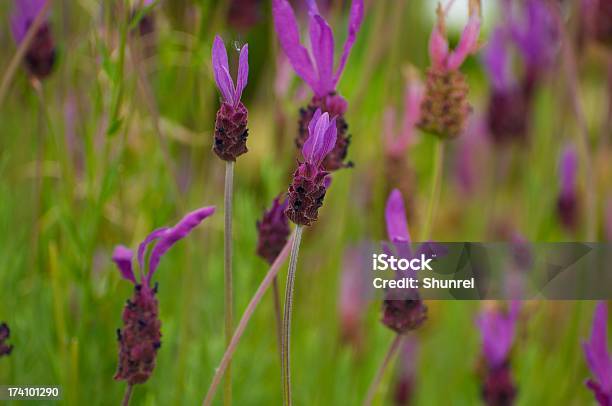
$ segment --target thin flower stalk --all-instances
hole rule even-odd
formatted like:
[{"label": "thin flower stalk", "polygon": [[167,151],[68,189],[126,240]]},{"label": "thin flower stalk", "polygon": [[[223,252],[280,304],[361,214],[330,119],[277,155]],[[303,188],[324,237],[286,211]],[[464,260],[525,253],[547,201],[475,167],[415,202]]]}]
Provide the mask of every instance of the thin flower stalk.
[{"label": "thin flower stalk", "polygon": [[312,119],[308,126],[309,136],[302,147],[302,151],[305,161],[300,164],[294,173],[288,194],[288,205],[285,211],[286,216],[297,225],[295,238],[292,246],[291,257],[287,280],[283,316],[282,341],[282,376],[284,405],[292,405],[291,388],[290,345],[291,331],[291,320],[293,305],[294,286],[302,227],[311,225],[318,219],[318,210],[322,206],[324,198],[331,181],[329,174],[324,168],[323,161],[334,148],[336,144],[337,136],[336,118],[329,119],[329,113],[323,113],[319,108],[314,114]]},{"label": "thin flower stalk", "polygon": [[[241,101],[241,97],[248,81],[248,44],[243,45],[239,51],[239,59],[237,76],[235,85],[230,73],[227,51],[221,38],[216,35],[212,50],[212,64],[216,84],[222,96],[222,102],[216,117],[213,150],[218,157],[226,162],[224,200],[224,287],[225,331],[226,346],[230,343],[233,330],[233,292],[232,259],[232,219],[234,166],[237,157],[247,152],[246,142],[248,135],[247,123],[248,119],[248,111]],[[224,401],[226,405],[231,404],[231,374],[229,365],[224,387]]]},{"label": "thin flower stalk", "polygon": [[294,237],[291,236],[273,263],[248,305],[240,320],[229,344],[216,371],[210,386],[202,404],[206,406],[212,405],[216,391],[223,377],[226,372],[230,362],[244,332],[254,312],[264,295],[266,291],[276,278],[280,268],[287,258],[290,252],[293,242]]},{"label": "thin flower stalk", "polygon": [[393,359],[402,342],[404,335],[396,334],[381,364],[378,369],[374,379],[370,385],[363,404],[365,406],[370,406],[372,403],[377,391],[381,381],[390,363]]}]

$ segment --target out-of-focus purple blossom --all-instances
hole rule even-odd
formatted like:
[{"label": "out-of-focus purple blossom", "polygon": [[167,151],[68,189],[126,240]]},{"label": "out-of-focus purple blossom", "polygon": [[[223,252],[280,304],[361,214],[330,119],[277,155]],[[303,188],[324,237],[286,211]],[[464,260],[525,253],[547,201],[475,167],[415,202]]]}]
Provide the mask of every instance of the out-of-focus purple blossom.
[{"label": "out-of-focus purple blossom", "polygon": [[4,321],[0,325],[0,357],[10,355],[13,349],[13,345],[9,344],[6,342],[10,337],[10,330],[8,326]]},{"label": "out-of-focus purple blossom", "polygon": [[228,21],[229,25],[236,29],[244,31],[248,31],[261,21],[263,14],[262,6],[264,2],[261,0],[231,0],[229,5],[228,16]]},{"label": "out-of-focus purple blossom", "polygon": [[[149,234],[140,245],[136,258],[133,251],[123,246],[117,246],[113,252],[112,259],[123,277],[133,283],[135,288],[132,298],[128,300],[123,312],[122,318],[124,326],[116,331],[119,344],[119,366],[114,378],[118,380],[125,380],[130,384],[138,384],[146,382],[154,370],[156,354],[161,345],[161,323],[159,319],[158,304],[156,297],[157,285],[152,286],[151,281],[161,258],[174,244],[185,237],[202,221],[214,213],[214,207],[204,207],[188,214],[173,227],[166,227],[158,229]],[[145,258],[148,245],[154,243],[148,262],[145,266]],[[135,260],[140,269],[140,278],[137,280],[133,267]]]},{"label": "out-of-focus purple blossom", "polygon": [[[383,310],[382,323],[389,328],[399,334],[404,334],[409,331],[417,328],[424,322],[427,317],[427,308],[419,297],[418,290],[406,289],[388,289],[386,292],[382,309]],[[410,246],[411,240],[408,228],[403,199],[399,190],[394,189],[387,200],[385,211],[385,218],[388,237],[395,247],[398,255],[403,258],[408,258],[412,255]],[[401,277],[405,276],[399,273],[395,277]]]},{"label": "out-of-focus purple blossom", "polygon": [[308,126],[309,136],[304,145],[302,151],[305,161],[299,165],[293,176],[293,180],[289,188],[288,206],[285,212],[288,218],[296,224],[309,226],[318,218],[318,210],[322,205],[329,182],[329,174],[321,165],[326,156],[334,149],[337,135],[336,119],[329,119],[329,113],[322,113],[319,108],[314,114],[313,118]]},{"label": "out-of-focus purple blossom", "polygon": [[235,86],[230,73],[227,51],[221,38],[216,35],[212,50],[212,62],[215,80],[222,97],[222,104],[217,113],[215,125],[215,132],[213,150],[224,161],[235,161],[237,157],[248,151],[246,144],[248,133],[247,125],[248,117],[248,111],[241,101],[241,97],[247,83],[249,67],[248,62],[248,44],[243,45],[240,51],[237,78]]},{"label": "out-of-focus purple blossom", "polygon": [[362,321],[367,309],[368,303],[367,298],[369,283],[369,274],[370,270],[367,265],[371,251],[369,245],[365,244],[349,247],[345,252],[343,261],[342,272],[340,278],[340,290],[338,304],[338,309],[340,321],[341,337],[343,341],[351,343],[355,348],[359,349],[363,338],[363,330]]},{"label": "out-of-focus purple blossom", "polygon": [[397,114],[393,109],[389,108],[385,111],[383,128],[385,129],[383,133],[385,144],[385,151],[388,156],[396,158],[404,155],[407,149],[414,140],[415,128],[420,119],[421,105],[424,92],[424,86],[418,79],[414,78],[405,86],[403,112],[400,126],[397,122]]},{"label": "out-of-focus purple blossom", "polygon": [[607,0],[580,0],[581,22],[581,29],[586,37],[594,40],[607,47],[612,47],[612,3]]},{"label": "out-of-focus purple blossom", "polygon": [[284,213],[288,205],[288,201],[286,198],[282,199],[282,196],[277,196],[273,201],[272,206],[269,210],[265,211],[262,219],[257,221],[256,225],[258,233],[257,254],[264,259],[270,264],[272,264],[283,248],[287,241],[291,231],[289,226],[288,219]]},{"label": "out-of-focus purple blossom", "polygon": [[523,3],[519,4],[519,12],[511,17],[510,31],[513,39],[524,59],[528,77],[536,78],[540,73],[549,69],[553,66],[559,49],[560,43],[559,28],[550,4],[539,0],[527,0]]},{"label": "out-of-focus purple blossom", "polygon": [[412,404],[413,399],[416,374],[416,361],[417,345],[416,340],[412,337],[405,337],[402,343],[398,360],[397,374],[394,392],[394,404],[397,406],[408,406]]},{"label": "out-of-focus purple blossom", "polygon": [[486,362],[490,368],[496,368],[501,366],[508,361],[510,352],[515,338],[516,323],[520,312],[520,302],[512,302],[508,312],[504,312],[496,308],[484,309],[475,322],[480,330],[482,343],[482,352]]},{"label": "out-of-focus purple blossom", "polygon": [[423,130],[443,138],[455,138],[463,132],[466,120],[471,111],[467,98],[469,88],[466,80],[459,70],[460,67],[469,54],[476,52],[480,27],[479,7],[472,7],[470,11],[470,17],[457,46],[454,51],[449,50],[445,26],[446,11],[438,4],[437,13],[438,17],[429,39],[429,53],[431,64],[427,71],[426,89],[421,105],[421,118],[418,126]]},{"label": "out-of-focus purple blossom", "polygon": [[474,114],[471,117],[464,133],[457,142],[457,146],[454,173],[459,189],[464,195],[468,196],[474,193],[478,187],[483,184],[484,159],[488,156],[489,144],[486,136],[486,124],[482,115]]},{"label": "out-of-focus purple blossom", "polygon": [[578,168],[578,158],[576,150],[572,145],[568,145],[563,150],[560,158],[558,171],[559,177],[559,193],[557,203],[557,211],[562,224],[570,230],[574,230],[578,223],[579,207],[576,177]]},{"label": "out-of-focus purple blossom", "polygon": [[602,301],[597,304],[594,315],[590,340],[583,343],[583,348],[589,369],[592,371],[593,379],[586,380],[586,385],[594,394],[596,399],[601,406],[608,406],[612,405],[612,357],[609,353],[607,347],[607,307],[606,303]]},{"label": "out-of-focus purple blossom", "polygon": [[[43,79],[49,75],[52,71],[54,66],[56,55],[56,51],[49,21],[46,15],[43,20],[27,49],[24,59],[25,65],[29,74],[39,79]],[[48,0],[15,0],[12,14],[10,18],[11,29],[15,42],[19,45],[24,39],[30,27],[38,15],[44,8]]]},{"label": "out-of-focus purple blossom", "polygon": [[517,392],[511,371],[510,362],[510,353],[515,337],[516,324],[520,309],[520,303],[516,301],[511,303],[508,312],[503,312],[496,308],[485,309],[480,315],[476,322],[481,332],[482,344],[482,352],[486,367],[482,385],[482,396],[485,403],[489,406],[504,406],[513,404]]}]

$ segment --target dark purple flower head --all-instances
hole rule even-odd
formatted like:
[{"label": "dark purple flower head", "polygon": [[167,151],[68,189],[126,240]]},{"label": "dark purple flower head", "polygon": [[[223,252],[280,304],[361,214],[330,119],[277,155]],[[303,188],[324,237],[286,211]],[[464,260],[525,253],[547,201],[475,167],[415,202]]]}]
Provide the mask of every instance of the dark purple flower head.
[{"label": "dark purple flower head", "polygon": [[[175,227],[160,228],[148,235],[138,248],[137,259],[140,270],[140,278],[138,283],[133,270],[134,253],[129,249],[123,246],[116,246],[112,258],[123,277],[133,283],[135,287],[132,298],[128,300],[122,315],[123,327],[117,331],[120,349],[118,370],[115,375],[115,380],[125,380],[130,384],[144,383],[151,375],[155,366],[156,354],[161,344],[161,323],[159,319],[158,304],[156,297],[157,285],[151,287],[151,279],[156,270],[162,256],[177,242],[188,235],[200,222],[214,213],[214,207],[205,207],[189,213]],[[145,266],[145,258],[148,245],[155,242],[148,262]]]},{"label": "dark purple flower head", "polygon": [[299,164],[289,189],[288,206],[285,212],[290,220],[299,225],[311,225],[317,218],[319,209],[322,205],[325,194],[330,181],[328,172],[322,167],[322,163],[325,158],[334,148],[336,142],[337,130],[335,118],[329,120],[329,114],[317,110],[308,126],[309,136],[304,145],[302,151],[305,161]]},{"label": "dark purple flower head", "polygon": [[224,161],[235,161],[237,157],[247,152],[246,142],[248,135],[247,123],[248,119],[248,112],[241,100],[242,93],[247,83],[249,66],[248,65],[248,44],[243,45],[240,51],[237,78],[235,87],[229,69],[228,55],[222,39],[216,35],[212,50],[212,62],[215,80],[222,97],[222,104],[217,113],[215,125],[215,132],[213,150]]},{"label": "dark purple flower head", "polygon": [[272,264],[283,248],[287,241],[291,231],[289,225],[285,212],[288,205],[288,201],[285,197],[281,202],[282,196],[277,196],[274,200],[270,209],[264,212],[263,218],[257,221],[256,225],[258,233],[257,254],[264,259],[270,264]]},{"label": "dark purple flower head", "polygon": [[508,312],[503,312],[496,308],[486,309],[481,313],[477,319],[476,324],[480,330],[482,342],[482,352],[485,360],[489,368],[493,369],[503,365],[509,360],[509,356],[515,337],[516,324],[520,309],[520,302],[512,302]]},{"label": "dark purple flower head", "polygon": [[576,177],[578,166],[578,157],[575,149],[571,144],[563,150],[560,158],[558,171],[559,179],[559,193],[557,203],[557,208],[558,214],[563,225],[569,229],[574,229],[578,223],[579,207]]},{"label": "dark purple flower head", "polygon": [[13,349],[13,346],[5,342],[10,338],[10,329],[6,323],[2,322],[0,325],[0,357],[10,355]]},{"label": "dark purple flower head", "polygon": [[588,38],[591,38],[598,42],[603,46],[612,47],[612,2],[605,0],[580,0],[581,18],[581,28]]},{"label": "dark purple flower head", "polygon": [[[26,52],[24,59],[25,65],[30,75],[40,79],[47,77],[52,71],[55,61],[56,51],[50,25],[47,16],[45,16]],[[13,12],[10,19],[11,29],[15,42],[19,45],[24,39],[30,26],[49,0],[15,0],[14,5]]]},{"label": "dark purple flower head", "polygon": [[364,8],[363,0],[352,0],[349,18],[348,35],[338,65],[334,71],[334,39],[332,30],[325,19],[321,16],[314,0],[308,0],[309,16],[309,30],[311,53],[300,41],[300,32],[295,15],[291,6],[287,0],[273,0],[272,7],[275,28],[282,48],[297,74],[308,84],[317,96],[324,97],[336,91],[337,84],[345,67],[349,55],[363,20]]},{"label": "dark purple flower head", "polygon": [[598,303],[595,310],[590,340],[583,343],[583,348],[588,365],[592,373],[594,379],[589,379],[586,383],[587,387],[592,390],[597,400],[601,406],[608,406],[612,405],[612,357],[609,353],[607,347],[607,307],[604,301]]}]

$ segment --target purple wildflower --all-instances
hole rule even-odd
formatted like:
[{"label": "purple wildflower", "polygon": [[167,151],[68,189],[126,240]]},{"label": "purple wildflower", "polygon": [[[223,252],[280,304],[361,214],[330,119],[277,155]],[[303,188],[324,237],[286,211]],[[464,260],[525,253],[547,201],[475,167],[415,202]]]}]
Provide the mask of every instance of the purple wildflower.
[{"label": "purple wildflower", "polygon": [[241,100],[242,93],[247,83],[249,67],[248,62],[248,43],[241,47],[237,77],[235,86],[229,70],[228,55],[222,39],[216,35],[212,50],[212,62],[216,84],[222,96],[222,103],[216,117],[214,142],[213,151],[224,161],[235,161],[237,157],[247,152],[246,142],[248,135],[247,123],[248,117],[248,112]]},{"label": "purple wildflower", "polygon": [[289,202],[286,198],[281,201],[282,196],[277,196],[274,200],[270,209],[264,212],[263,218],[256,223],[258,233],[257,254],[264,259],[270,264],[272,264],[285,245],[291,232],[285,212]]},{"label": "purple wildflower", "polygon": [[478,188],[482,180],[482,176],[489,150],[489,145],[486,136],[486,124],[484,118],[479,114],[474,114],[470,118],[465,131],[461,138],[457,142],[457,151],[454,166],[454,173],[459,190],[466,196],[472,195]]},{"label": "purple wildflower", "polygon": [[[205,207],[189,213],[177,224],[173,227],[167,227],[158,229],[149,234],[140,245],[136,256],[140,271],[140,279],[138,283],[133,270],[134,255],[133,251],[123,246],[116,246],[112,258],[123,277],[134,284],[135,288],[132,298],[128,300],[123,312],[122,320],[124,324],[123,328],[117,330],[120,350],[118,369],[114,377],[117,380],[125,380],[132,385],[146,382],[152,373],[155,366],[156,354],[161,345],[161,323],[159,319],[158,304],[156,297],[157,285],[152,286],[151,281],[161,258],[174,244],[186,236],[202,221],[214,213],[214,207]],[[147,265],[145,267],[145,258],[148,245],[157,240],[151,251]]]},{"label": "purple wildflower", "polygon": [[229,5],[228,16],[228,21],[229,25],[236,29],[243,31],[248,31],[261,21],[263,14],[262,12],[263,0],[231,0]]},{"label": "purple wildflower", "polygon": [[364,9],[363,0],[353,0],[350,11],[347,38],[344,44],[343,51],[337,66],[334,72],[334,39],[332,31],[326,20],[322,17],[314,0],[308,1],[309,15],[309,29],[311,52],[301,43],[299,29],[293,9],[287,0],[273,0],[272,9],[275,27],[281,47],[295,71],[309,86],[315,94],[307,108],[300,109],[299,133],[295,143],[300,150],[309,136],[308,126],[315,112],[319,109],[336,117],[337,133],[336,143],[332,153],[326,157],[323,165],[326,170],[336,170],[349,165],[344,162],[351,137],[347,133],[348,126],[344,118],[347,107],[347,101],[336,93],[336,88],[344,69],[363,19]]},{"label": "purple wildflower", "polygon": [[466,57],[477,50],[477,42],[481,24],[478,7],[474,7],[470,12],[470,16],[456,49],[450,52],[446,37],[445,20],[446,14],[441,5],[438,5],[437,13],[438,20],[432,31],[429,42],[429,53],[431,65],[427,72],[426,90],[421,107],[422,114],[419,126],[424,130],[444,138],[454,138],[461,134],[464,128],[464,124],[471,108],[467,100],[468,86],[465,78],[459,70]]},{"label": "purple wildflower", "polygon": [[330,180],[329,173],[322,167],[323,159],[335,148],[337,135],[336,118],[329,120],[329,113],[322,113],[319,108],[315,113],[308,127],[309,136],[303,146],[302,151],[305,161],[299,165],[293,176],[293,180],[289,188],[288,206],[285,212],[288,218],[296,224],[309,226],[318,218],[318,210],[322,205]]},{"label": "purple wildflower", "polygon": [[612,3],[607,0],[580,0],[582,30],[585,31],[586,36],[593,39],[603,45],[612,48]]},{"label": "purple wildflower", "polygon": [[569,144],[562,152],[559,164],[559,193],[557,201],[557,210],[561,223],[567,228],[571,230],[575,229],[578,224],[579,206],[576,177],[578,166],[578,160],[577,153],[574,147]]},{"label": "purple wildflower", "polygon": [[[399,334],[403,334],[420,326],[425,320],[427,316],[427,308],[423,303],[419,296],[418,291],[412,291],[406,292],[406,289],[388,289],[383,302],[383,312],[382,323]],[[399,255],[406,258],[411,256],[409,245],[411,242],[403,201],[400,190],[394,189],[391,193],[387,201],[385,212],[385,216],[388,238],[394,244]]]},{"label": "purple wildflower", "polygon": [[[55,63],[56,51],[50,24],[47,17],[45,16],[26,52],[24,59],[26,68],[30,75],[39,79],[43,79],[49,75],[52,71]],[[17,44],[20,44],[24,39],[30,26],[49,0],[15,0],[14,5],[13,12],[10,19],[13,38]]]},{"label": "purple wildflower", "polygon": [[604,301],[598,303],[595,310],[590,340],[583,343],[583,348],[588,365],[593,375],[594,379],[590,379],[586,381],[586,385],[594,394],[596,399],[601,406],[612,406],[612,358],[607,349],[607,307]]},{"label": "purple wildflower", "polygon": [[5,342],[10,338],[10,330],[7,324],[4,322],[0,324],[0,357],[10,355],[13,349],[13,346]]},{"label": "purple wildflower", "polygon": [[510,354],[515,336],[516,324],[520,309],[520,302],[513,302],[508,312],[503,312],[496,308],[485,309],[478,318],[476,322],[480,330],[482,339],[482,354],[486,367],[482,388],[483,401],[490,406],[500,406],[513,404],[517,391],[512,377],[510,365]]}]

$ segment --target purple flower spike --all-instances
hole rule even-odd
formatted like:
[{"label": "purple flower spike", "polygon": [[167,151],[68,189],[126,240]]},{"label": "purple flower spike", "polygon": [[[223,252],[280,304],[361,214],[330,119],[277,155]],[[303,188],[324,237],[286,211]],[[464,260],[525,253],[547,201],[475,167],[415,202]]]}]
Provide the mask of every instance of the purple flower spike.
[{"label": "purple flower spike", "polygon": [[606,303],[602,301],[597,304],[594,315],[591,336],[589,341],[583,343],[583,348],[588,365],[593,375],[594,379],[587,380],[586,384],[588,388],[592,390],[597,400],[601,406],[608,406],[612,405],[612,358],[607,349],[607,308]]},{"label": "purple flower spike", "polygon": [[185,237],[198,225],[206,218],[212,215],[216,208],[211,206],[199,209],[188,214],[175,226],[165,231],[154,248],[153,248],[149,262],[149,271],[146,277],[147,281],[149,284],[152,277],[156,270],[162,256],[176,243]]},{"label": "purple flower spike", "polygon": [[308,84],[317,96],[324,97],[331,93],[335,92],[337,84],[340,78],[362,22],[364,6],[363,0],[353,0],[351,7],[349,19],[348,35],[343,48],[343,52],[337,68],[334,73],[334,42],[333,33],[327,22],[320,14],[314,1],[309,1],[309,31],[312,55],[300,41],[299,29],[295,15],[291,6],[287,0],[273,0],[272,7],[275,28],[282,48],[297,74]]},{"label": "purple flower spike", "polygon": [[389,240],[393,242],[410,243],[411,240],[408,227],[403,199],[401,193],[398,189],[394,189],[391,193],[387,201],[385,212],[386,223]]},{"label": "purple flower spike", "polygon": [[[139,284],[133,274],[132,262],[134,255],[130,249],[122,246],[116,246],[112,258],[124,278],[134,283],[134,291],[132,298],[128,300],[122,314],[123,328],[117,330],[117,338],[119,342],[119,363],[114,379],[127,381],[130,385],[141,384],[147,381],[153,372],[155,366],[156,354],[161,345],[161,324],[159,317],[158,302],[156,298],[157,286],[151,287],[151,279],[163,254],[178,241],[186,236],[203,220],[214,213],[214,207],[204,207],[188,214],[175,226],[171,228],[160,228],[150,233],[139,246],[137,256],[141,271],[141,279]],[[152,251],[148,264],[148,272],[145,272],[145,257],[147,246],[156,240],[158,240]]]},{"label": "purple flower spike", "polygon": [[[55,63],[56,51],[50,25],[46,15],[43,21],[28,48],[24,58],[25,65],[29,74],[39,79],[47,77],[52,71]],[[16,43],[20,44],[25,37],[30,26],[49,0],[16,0],[10,20],[13,37]]]},{"label": "purple flower spike", "polygon": [[122,276],[136,285],[136,280],[133,272],[132,265],[133,251],[124,246],[120,245],[115,248],[112,256],[112,260],[114,261]]},{"label": "purple flower spike", "polygon": [[244,45],[240,51],[237,79],[235,87],[230,75],[227,51],[221,38],[216,36],[213,44],[212,55],[212,62],[215,80],[223,99],[221,106],[217,113],[215,124],[215,130],[213,150],[223,161],[235,161],[237,157],[248,151],[246,144],[248,133],[247,125],[248,119],[248,112],[241,100],[242,93],[247,83],[249,66],[248,65],[248,44]]},{"label": "purple flower spike", "polygon": [[330,122],[328,113],[321,114],[320,109],[315,112],[315,115],[309,126],[309,131],[310,135],[304,144],[302,149],[302,153],[306,161],[316,166],[320,165],[328,153],[332,151],[336,143],[337,134],[336,121],[334,117]]},{"label": "purple flower spike", "polygon": [[274,200],[271,208],[264,212],[263,218],[256,223],[258,234],[257,254],[264,259],[271,265],[282,250],[286,243],[290,234],[290,229],[287,217],[284,213],[288,205],[288,199],[281,200],[281,196],[277,196]]},{"label": "purple flower spike", "polygon": [[559,186],[560,190],[557,202],[557,208],[558,214],[563,225],[570,230],[574,230],[578,226],[579,207],[576,178],[576,174],[578,169],[578,158],[577,153],[574,147],[569,144],[562,152],[559,164]]}]

